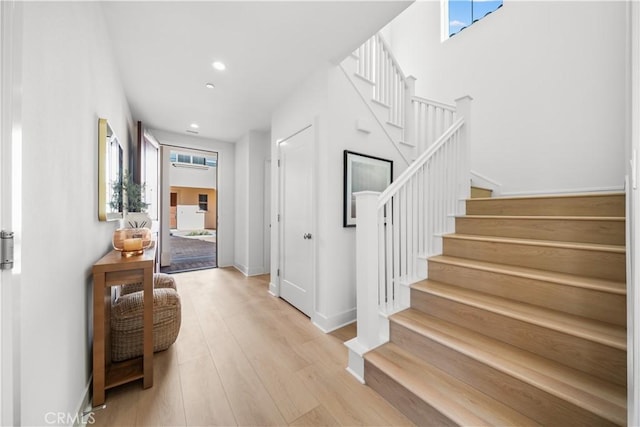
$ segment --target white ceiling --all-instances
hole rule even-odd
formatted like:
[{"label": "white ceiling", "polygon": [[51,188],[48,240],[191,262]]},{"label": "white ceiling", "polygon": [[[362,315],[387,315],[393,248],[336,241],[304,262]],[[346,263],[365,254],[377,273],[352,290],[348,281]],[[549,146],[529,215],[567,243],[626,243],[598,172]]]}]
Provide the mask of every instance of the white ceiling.
[{"label": "white ceiling", "polygon": [[[409,5],[411,1],[260,1],[256,2],[226,1],[105,2],[103,6],[115,56],[119,66],[127,98],[135,120],[140,120],[148,127],[182,133],[194,122],[199,125],[199,136],[225,141],[235,142],[249,130],[261,130],[270,128],[271,113],[301,81],[326,62],[337,63]],[[224,72],[215,71],[211,65],[214,60],[222,60],[228,67]],[[212,90],[204,88],[207,82],[215,83],[216,88]]]}]

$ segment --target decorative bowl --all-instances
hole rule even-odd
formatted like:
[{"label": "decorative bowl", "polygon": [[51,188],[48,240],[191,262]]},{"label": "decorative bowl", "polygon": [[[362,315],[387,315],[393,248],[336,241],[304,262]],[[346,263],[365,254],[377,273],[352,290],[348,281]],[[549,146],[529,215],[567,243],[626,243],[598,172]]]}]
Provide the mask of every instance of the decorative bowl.
[{"label": "decorative bowl", "polygon": [[113,235],[112,242],[113,248],[121,252],[123,256],[128,257],[143,254],[144,250],[151,245],[151,231],[146,228],[124,228],[115,230]]}]

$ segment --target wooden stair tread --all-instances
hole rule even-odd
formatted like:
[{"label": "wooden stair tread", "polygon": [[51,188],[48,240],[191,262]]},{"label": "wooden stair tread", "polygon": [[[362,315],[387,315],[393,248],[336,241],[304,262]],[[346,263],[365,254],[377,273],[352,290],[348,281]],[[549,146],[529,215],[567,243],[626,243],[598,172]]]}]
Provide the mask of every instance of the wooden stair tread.
[{"label": "wooden stair tread", "polygon": [[502,237],[483,236],[462,234],[455,233],[442,236],[445,238],[486,242],[514,244],[534,246],[540,246],[570,249],[597,251],[616,253],[626,253],[625,245],[615,245],[588,243],[567,242],[542,240]]},{"label": "wooden stair tread", "polygon": [[465,215],[460,218],[494,219],[502,220],[506,219],[521,220],[564,220],[587,221],[617,221],[624,222],[626,217],[608,216],[560,216],[538,215],[540,216],[532,215]]},{"label": "wooden stair tread", "polygon": [[459,380],[451,376],[401,348],[393,343],[388,343],[366,354],[364,358],[413,394],[435,408],[441,413],[459,425],[540,425],[534,421]]},{"label": "wooden stair tread", "polygon": [[603,192],[601,193],[587,193],[565,194],[532,195],[512,196],[505,196],[486,198],[480,198],[474,200],[513,200],[536,199],[553,199],[576,198],[599,197],[624,197],[626,193],[622,192]]},{"label": "wooden stair tread", "polygon": [[626,295],[626,283],[622,282],[590,277],[530,268],[526,267],[514,266],[443,255],[430,257],[429,261],[458,266],[497,273],[556,283],[562,285],[589,289],[623,295]]},{"label": "wooden stair tread", "polygon": [[618,349],[626,351],[627,338],[625,329],[619,326],[552,310],[470,290],[447,284],[426,279],[412,285],[412,289],[428,293],[471,306],[550,329],[595,342]]},{"label": "wooden stair tread", "polygon": [[493,368],[536,387],[620,425],[626,424],[626,389],[586,374],[558,363],[447,322],[414,309],[408,309],[394,315],[390,319],[394,322]]}]

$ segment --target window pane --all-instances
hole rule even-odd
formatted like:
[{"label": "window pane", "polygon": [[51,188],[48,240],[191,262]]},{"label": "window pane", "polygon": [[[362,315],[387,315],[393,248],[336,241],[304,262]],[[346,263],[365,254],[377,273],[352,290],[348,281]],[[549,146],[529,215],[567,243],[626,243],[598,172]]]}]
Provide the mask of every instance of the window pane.
[{"label": "window pane", "polygon": [[472,21],[472,0],[449,0],[449,34],[454,35],[464,28],[470,25]]},{"label": "window pane", "polygon": [[212,158],[208,157],[206,159],[206,165],[211,167],[215,167],[217,163],[216,158]]},{"label": "window pane", "polygon": [[199,194],[198,199],[199,197],[199,210],[203,211],[207,211],[208,209],[208,195],[206,194]]},{"label": "window pane", "polygon": [[173,152],[171,152],[170,155],[170,162],[177,162],[177,153]]},{"label": "window pane", "polygon": [[178,162],[185,163],[191,163],[191,156],[189,155],[182,154],[178,154]]},{"label": "window pane", "polygon": [[488,14],[498,9],[503,4],[503,0],[495,1],[497,0],[483,1],[479,1],[475,0],[477,1],[473,1],[473,21],[475,21],[482,18]]},{"label": "window pane", "polygon": [[205,157],[193,156],[192,161],[193,164],[204,165],[205,165]]}]

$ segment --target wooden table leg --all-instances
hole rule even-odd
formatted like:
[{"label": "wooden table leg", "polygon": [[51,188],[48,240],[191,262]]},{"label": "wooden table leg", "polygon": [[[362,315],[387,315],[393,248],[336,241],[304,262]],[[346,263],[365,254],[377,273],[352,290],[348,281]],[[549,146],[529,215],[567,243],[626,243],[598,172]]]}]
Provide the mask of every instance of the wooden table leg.
[{"label": "wooden table leg", "polygon": [[93,344],[93,406],[103,405],[105,398],[105,309],[104,304],[105,274],[97,274],[94,278],[94,288],[93,293],[94,297],[93,330],[94,337]]},{"label": "wooden table leg", "polygon": [[153,386],[153,300],[153,266],[144,269],[144,276],[143,285],[144,289],[143,296],[144,305],[143,324],[143,368],[144,372],[143,387],[145,389]]}]

